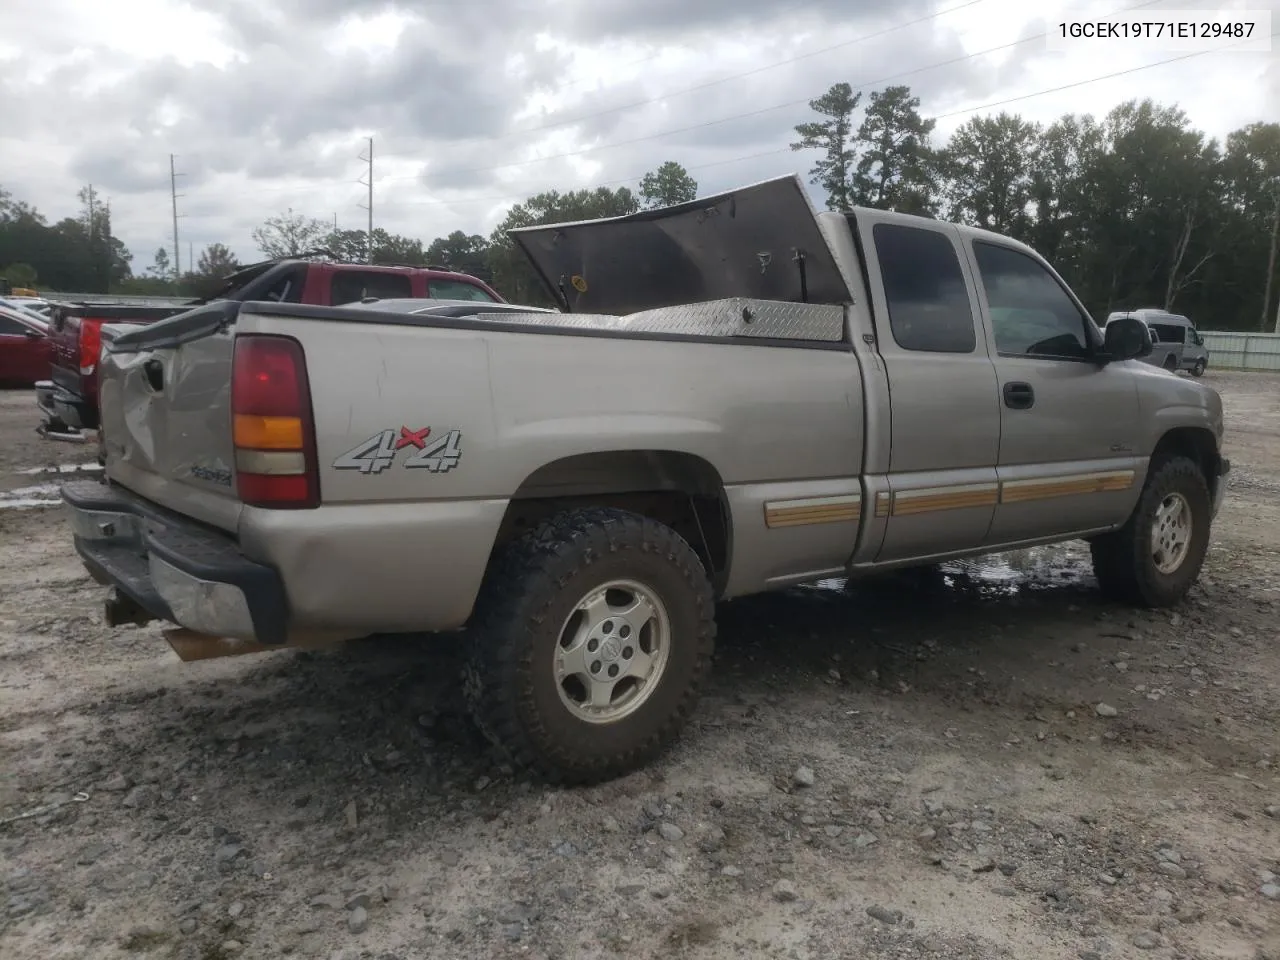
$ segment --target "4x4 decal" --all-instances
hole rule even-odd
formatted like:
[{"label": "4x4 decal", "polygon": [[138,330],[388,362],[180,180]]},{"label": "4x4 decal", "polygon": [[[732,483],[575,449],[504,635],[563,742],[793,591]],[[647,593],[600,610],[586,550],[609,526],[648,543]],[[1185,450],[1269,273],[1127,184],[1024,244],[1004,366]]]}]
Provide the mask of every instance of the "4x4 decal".
[{"label": "4x4 decal", "polygon": [[415,430],[403,425],[398,430],[390,429],[380,431],[333,460],[332,468],[344,470],[357,470],[364,474],[376,474],[392,467],[401,449],[408,449],[412,452],[402,462],[402,466],[409,469],[423,469],[433,473],[445,473],[458,466],[461,456],[461,429],[451,429],[435,435],[431,426]]}]

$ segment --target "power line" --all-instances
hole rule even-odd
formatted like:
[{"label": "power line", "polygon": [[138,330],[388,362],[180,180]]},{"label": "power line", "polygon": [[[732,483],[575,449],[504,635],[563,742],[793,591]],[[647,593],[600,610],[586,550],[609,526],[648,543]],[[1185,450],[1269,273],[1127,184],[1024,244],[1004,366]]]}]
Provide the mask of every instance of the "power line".
[{"label": "power line", "polygon": [[[1212,53],[1223,51],[1232,44],[1220,48],[1193,52],[1067,84],[1057,86],[1002,100],[932,116],[934,120],[1001,106],[1095,83]],[[774,155],[793,152],[788,147],[687,167],[691,171]],[[472,198],[444,201],[403,201],[402,205],[450,205],[460,203],[499,202],[522,198],[519,194],[500,197]],[[593,186],[606,186],[630,183],[640,180],[642,175],[597,183]],[[1279,31],[1271,36],[1280,36]]]},{"label": "power line", "polygon": [[[749,118],[809,103],[814,97],[805,97],[697,123],[628,139],[523,161],[518,161],[486,167],[459,168],[428,172],[457,176],[494,171],[554,160],[572,158],[608,149],[661,139],[665,137],[707,128],[736,120]],[[994,53],[1044,38],[1046,31],[1011,42],[887,76],[864,80],[851,84],[856,89],[890,82]],[[386,178],[383,182],[417,181],[422,175]],[[1161,0],[1149,0],[1125,11],[1152,5]],[[1214,51],[1205,50],[1195,55]]]},{"label": "power line", "polygon": [[[1126,75],[1215,52],[1221,52],[1233,44],[1219,48],[1196,51],[1152,63],[1129,68],[1082,81],[1078,81],[1024,95],[1013,97],[976,106],[933,115],[933,119],[943,119],[981,110],[1002,106],[1032,98],[1062,91]],[[1272,33],[1272,37],[1280,36],[1280,33]]]},{"label": "power line", "polygon": [[[553,121],[537,126],[481,139],[472,142],[488,143],[579,124],[585,121],[652,104],[772,70],[816,56],[854,45],[933,20],[957,11],[984,3],[989,0],[967,0],[958,5],[904,22],[864,35],[747,70],[640,100],[571,118]],[[415,154],[383,153],[384,157],[411,157]],[[1150,0],[1139,6],[1146,6],[1160,0]],[[1045,36],[1041,34],[1030,40]],[[873,83],[883,81],[867,81]]]},{"label": "power line", "polygon": [[[510,169],[553,160],[573,158],[623,146],[629,146],[753,117],[807,104],[814,98],[809,96],[679,127],[664,130],[642,136],[521,161],[516,161],[484,167],[452,168],[427,172],[439,175],[460,176]],[[860,80],[850,86],[861,88],[891,82],[1013,48],[1046,37],[1047,31],[992,47],[881,77]],[[383,183],[419,181],[424,174],[420,173],[412,176],[383,178]],[[1162,0],[1148,0],[1142,3],[1126,8],[1122,13],[1150,6]]]},{"label": "power line", "polygon": [[[808,102],[806,98],[645,136],[540,158],[489,167],[458,169],[443,172],[454,174],[475,173],[521,166],[554,159],[579,156],[600,150],[652,140],[676,133],[707,127]],[[1188,53],[1147,64],[980,105],[933,115],[934,119],[940,119],[1026,100],[1193,58],[1207,53],[1220,52],[1233,45]],[[911,75],[1012,47],[1044,37],[1043,33],[877,80],[863,81],[855,86],[865,86]],[[498,197],[464,198],[445,200],[401,201],[405,205],[429,205],[450,206],[455,204],[492,203],[523,199],[519,194]],[[704,169],[777,154],[791,153],[788,147],[686,167],[690,170]],[[640,176],[610,180],[597,186],[638,182]],[[267,188],[261,191],[249,191],[224,197],[266,193],[284,194],[279,188]],[[415,177],[384,178],[383,182],[419,180]],[[1131,10],[1152,5],[1155,0],[1126,9]],[[372,173],[372,150],[370,150],[368,161]],[[370,212],[370,235],[372,235],[372,216]],[[370,186],[370,208],[372,199]]]},{"label": "power line", "polygon": [[[484,167],[452,168],[426,172],[455,176],[498,171],[554,160],[572,158],[622,146],[628,146],[707,128],[742,119],[747,119],[809,103],[815,97],[809,96],[675,128],[671,128],[642,136],[531,159]],[[861,80],[850,85],[859,88],[888,83],[1017,47],[1044,38],[1048,33],[1044,31],[1020,39],[885,76]],[[771,65],[702,85],[706,86],[769,69],[808,56],[845,46],[952,12],[985,0],[971,0],[964,4],[863,37]],[[640,103],[583,116],[564,123],[574,123],[621,110],[662,100],[666,96],[649,99]],[[419,173],[412,176],[384,177],[382,183],[419,181],[424,174]],[[1163,0],[1147,0],[1119,11],[1128,12],[1154,5]],[[267,193],[280,194],[280,188],[264,188],[260,191],[244,191],[236,196]],[[519,131],[519,136],[549,128],[550,126]],[[478,141],[482,143],[503,139],[510,134]],[[407,155],[384,153],[383,158]],[[686,91],[674,91],[670,96]]]}]

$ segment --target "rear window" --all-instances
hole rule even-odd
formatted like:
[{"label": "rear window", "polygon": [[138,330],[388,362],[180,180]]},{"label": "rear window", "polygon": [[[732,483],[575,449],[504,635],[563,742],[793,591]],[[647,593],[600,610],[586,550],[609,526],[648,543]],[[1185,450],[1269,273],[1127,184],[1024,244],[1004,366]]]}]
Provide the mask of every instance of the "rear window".
[{"label": "rear window", "polygon": [[382,299],[408,298],[412,296],[412,285],[409,277],[403,274],[372,271],[338,271],[333,276],[331,284],[331,304],[335,306],[359,301],[367,297]]},{"label": "rear window", "polygon": [[495,302],[491,296],[478,286],[464,281],[441,280],[429,282],[429,296],[434,299],[479,301],[488,302]]},{"label": "rear window", "polygon": [[[264,289],[252,298],[285,303],[301,303],[306,277],[306,267],[298,267],[284,272],[277,277]],[[229,291],[226,295],[230,296]]]},{"label": "rear window", "polygon": [[939,231],[880,222],[873,227],[873,238],[881,270],[892,335],[899,346],[907,350],[955,353],[970,353],[976,349],[976,334],[969,296],[957,254],[950,238]]}]

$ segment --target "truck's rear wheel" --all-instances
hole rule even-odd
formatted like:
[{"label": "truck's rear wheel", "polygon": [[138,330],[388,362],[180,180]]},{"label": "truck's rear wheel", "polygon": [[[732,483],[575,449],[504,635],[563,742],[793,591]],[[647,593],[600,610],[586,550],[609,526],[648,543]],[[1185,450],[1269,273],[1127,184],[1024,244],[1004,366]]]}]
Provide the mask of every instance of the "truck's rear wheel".
[{"label": "truck's rear wheel", "polygon": [[1211,497],[1201,469],[1192,461],[1182,456],[1153,461],[1146,485],[1134,512],[1122,529],[1092,540],[1091,547],[1094,572],[1103,593],[1115,599],[1152,607],[1168,607],[1180,602],[1198,577],[1207,551],[1211,516]]},{"label": "truck's rear wheel", "polygon": [[712,657],[715,631],[712,590],[702,564],[688,543],[667,526],[626,511],[602,508],[568,512],[554,517],[504,549],[493,563],[478,601],[465,684],[471,710],[484,734],[518,764],[554,782],[596,783],[630,771],[653,759],[681,729],[693,709]]}]

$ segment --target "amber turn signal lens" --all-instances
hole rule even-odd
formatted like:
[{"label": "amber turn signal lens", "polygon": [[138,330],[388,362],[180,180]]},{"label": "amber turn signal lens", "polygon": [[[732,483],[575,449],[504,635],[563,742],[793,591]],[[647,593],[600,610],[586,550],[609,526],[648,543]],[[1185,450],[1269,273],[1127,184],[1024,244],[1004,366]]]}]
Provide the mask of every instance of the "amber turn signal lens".
[{"label": "amber turn signal lens", "polygon": [[303,446],[303,429],[302,420],[297,417],[280,417],[237,414],[234,418],[234,442],[236,447],[263,450],[301,450]]}]

